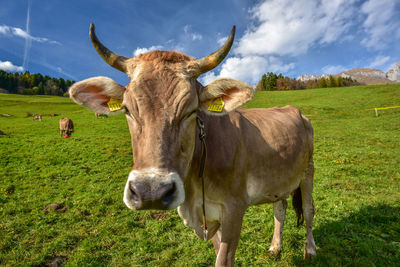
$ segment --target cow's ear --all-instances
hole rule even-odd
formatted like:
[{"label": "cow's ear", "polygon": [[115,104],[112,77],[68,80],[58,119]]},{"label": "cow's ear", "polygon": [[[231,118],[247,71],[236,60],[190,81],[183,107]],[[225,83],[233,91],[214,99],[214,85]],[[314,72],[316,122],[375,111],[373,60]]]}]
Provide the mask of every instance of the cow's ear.
[{"label": "cow's ear", "polygon": [[76,83],[71,86],[69,90],[69,95],[75,102],[95,111],[99,113],[108,114],[112,112],[116,112],[121,110],[121,105],[123,97],[125,91],[125,87],[122,86],[115,82],[111,79],[106,77],[94,77]]},{"label": "cow's ear", "polygon": [[253,90],[251,86],[243,82],[236,80],[223,78],[221,79],[217,79],[212,82],[208,86],[204,87],[200,93],[200,108],[210,114],[216,115],[220,114],[224,114],[233,110],[241,106],[250,100],[253,96]]}]

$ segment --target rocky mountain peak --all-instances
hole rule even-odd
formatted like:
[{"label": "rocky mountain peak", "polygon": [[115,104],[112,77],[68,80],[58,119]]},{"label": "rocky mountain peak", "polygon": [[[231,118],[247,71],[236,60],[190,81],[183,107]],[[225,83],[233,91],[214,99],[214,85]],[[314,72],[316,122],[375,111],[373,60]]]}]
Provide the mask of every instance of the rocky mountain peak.
[{"label": "rocky mountain peak", "polygon": [[392,69],[387,72],[386,75],[388,79],[394,82],[400,82],[400,62],[397,62]]},{"label": "rocky mountain peak", "polygon": [[[394,63],[394,67],[386,73],[383,71],[378,69],[364,68],[357,68],[341,72],[342,73],[332,75],[336,77],[340,76],[343,78],[350,78],[359,82],[367,84],[379,84],[396,83],[400,82],[400,62],[399,62],[395,64]],[[298,76],[297,79],[302,81],[315,80],[321,79],[322,77],[326,78],[330,75],[324,74],[320,76],[315,74],[310,75],[306,74]]]}]

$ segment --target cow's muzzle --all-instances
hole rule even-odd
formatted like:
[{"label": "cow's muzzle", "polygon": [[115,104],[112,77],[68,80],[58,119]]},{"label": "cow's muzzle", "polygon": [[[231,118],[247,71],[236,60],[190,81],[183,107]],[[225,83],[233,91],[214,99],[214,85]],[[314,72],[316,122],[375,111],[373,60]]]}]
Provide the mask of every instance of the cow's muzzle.
[{"label": "cow's muzzle", "polygon": [[141,171],[132,171],[125,186],[124,199],[125,204],[131,209],[137,210],[144,209],[154,209],[163,210],[175,208],[183,202],[184,198],[184,191],[182,182],[178,174],[174,173],[167,173],[153,169],[149,170]]}]

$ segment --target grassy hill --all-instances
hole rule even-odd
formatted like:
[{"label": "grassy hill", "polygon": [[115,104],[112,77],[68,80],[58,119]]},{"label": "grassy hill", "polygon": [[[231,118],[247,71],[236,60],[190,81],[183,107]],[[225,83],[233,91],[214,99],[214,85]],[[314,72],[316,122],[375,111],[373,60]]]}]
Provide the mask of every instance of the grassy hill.
[{"label": "grassy hill", "polygon": [[[122,114],[103,119],[95,119],[93,112],[77,105],[67,98],[43,96],[29,96],[0,94],[0,130],[7,134],[0,137],[0,265],[45,265],[59,261],[68,266],[213,266],[215,258],[211,242],[206,243],[196,237],[191,229],[185,227],[175,210],[166,212],[147,211],[133,212],[127,209],[122,201],[124,186],[132,164],[130,137],[126,121]],[[266,107],[290,105],[298,106],[310,119],[314,127],[316,169],[314,187],[315,214],[314,233],[318,254],[312,263],[304,261],[302,257],[305,235],[305,227],[297,228],[293,209],[289,207],[284,232],[284,250],[281,259],[270,258],[267,251],[273,232],[272,204],[251,207],[246,214],[236,257],[236,266],[291,266],[295,265],[340,266],[394,266],[400,262],[400,146],[400,108],[380,110],[377,118],[373,108],[400,106],[400,85],[367,86],[276,92],[257,92],[255,98],[245,107]],[[75,125],[75,132],[70,139],[59,138],[58,121],[61,117],[71,118]],[[44,116],[42,122],[32,120],[27,114],[60,114],[56,117]],[[52,203],[60,203],[58,207],[48,207]],[[3,118],[1,114],[12,114]]]}]

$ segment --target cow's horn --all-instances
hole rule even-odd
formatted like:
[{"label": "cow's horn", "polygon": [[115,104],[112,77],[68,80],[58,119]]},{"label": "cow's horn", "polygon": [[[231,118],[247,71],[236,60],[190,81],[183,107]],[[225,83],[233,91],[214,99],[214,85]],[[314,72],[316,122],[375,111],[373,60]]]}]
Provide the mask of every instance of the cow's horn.
[{"label": "cow's horn", "polygon": [[233,26],[230,34],[228,38],[225,42],[223,46],[218,49],[218,50],[206,57],[196,60],[197,66],[195,67],[196,69],[194,75],[198,76],[206,72],[211,70],[217,66],[219,65],[229,52],[234,40],[236,26]]},{"label": "cow's horn", "polygon": [[89,30],[90,39],[94,47],[99,55],[111,66],[125,73],[127,72],[127,68],[126,63],[127,58],[119,55],[113,52],[104,46],[98,39],[95,33],[95,27],[93,23],[91,23],[90,26],[90,32]]}]

